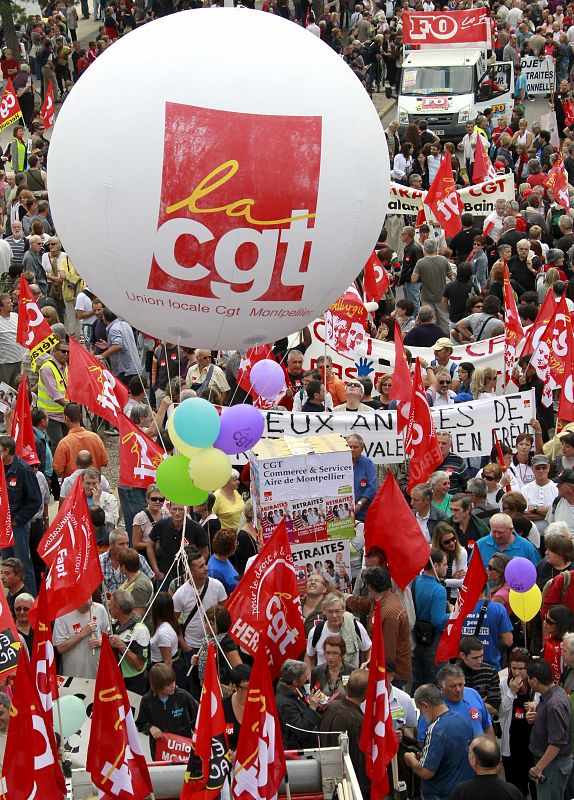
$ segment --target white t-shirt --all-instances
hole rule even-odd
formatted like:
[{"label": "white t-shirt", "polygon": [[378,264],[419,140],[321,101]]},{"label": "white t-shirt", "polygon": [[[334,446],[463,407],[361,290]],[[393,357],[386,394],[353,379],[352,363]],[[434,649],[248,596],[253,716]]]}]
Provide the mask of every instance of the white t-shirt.
[{"label": "white t-shirt", "polygon": [[[186,627],[184,641],[193,648],[199,648],[204,640],[204,611],[220,603],[224,603],[227,597],[223,584],[215,578],[209,578],[209,584],[202,600],[202,604]],[[197,604],[197,590],[187,582],[175,592],[173,597],[174,609],[181,617],[181,623],[183,624],[192,610]]]},{"label": "white t-shirt", "polygon": [[[313,627],[309,633],[306,652],[309,657],[316,656],[316,664],[319,665],[326,663],[323,644],[324,640],[329,636],[341,636],[341,631],[331,631],[326,622],[315,647],[313,644],[313,637],[315,630]],[[370,650],[372,643],[367,631],[361,623],[357,621],[357,625],[361,636],[361,640],[359,644],[359,651],[364,652]],[[360,667],[358,651],[352,664],[348,664],[356,668]],[[348,657],[344,663],[349,663]]]},{"label": "white t-shirt", "polygon": [[406,692],[391,685],[389,693],[389,704],[394,728],[399,730],[405,727],[416,727],[418,722],[416,707],[413,699]]},{"label": "white t-shirt", "polygon": [[574,540],[574,505],[570,504],[567,500],[561,499],[557,505],[555,511],[550,508],[546,518],[547,522],[558,521],[566,522],[570,535]]},{"label": "white t-shirt", "polygon": [[[92,301],[84,292],[80,292],[76,299],[75,307],[75,311],[80,311],[84,312],[92,310]],[[96,320],[95,314],[85,318],[79,321],[83,324],[94,324]]]},{"label": "white t-shirt", "polygon": [[[107,614],[103,605],[93,602],[90,610],[83,614],[76,611],[71,612],[56,619],[53,634],[53,642],[55,647],[64,643],[78,635],[83,627],[91,621],[97,623],[93,636],[100,640],[104,633],[109,633],[109,623]],[[89,643],[90,637],[85,637],[77,643],[74,647],[62,654],[62,662],[61,671],[62,675],[91,679],[96,677],[100,654],[100,648],[92,649]]]},{"label": "white t-shirt", "polygon": [[158,628],[151,638],[151,663],[157,663],[163,661],[163,657],[159,647],[170,647],[172,657],[176,656],[178,649],[178,637],[172,626],[167,622],[163,622]]},{"label": "white t-shirt", "polygon": [[552,503],[558,494],[558,487],[554,482],[550,481],[545,486],[540,486],[534,481],[525,485],[522,490],[523,495],[527,501],[529,506],[538,506],[551,507]]}]

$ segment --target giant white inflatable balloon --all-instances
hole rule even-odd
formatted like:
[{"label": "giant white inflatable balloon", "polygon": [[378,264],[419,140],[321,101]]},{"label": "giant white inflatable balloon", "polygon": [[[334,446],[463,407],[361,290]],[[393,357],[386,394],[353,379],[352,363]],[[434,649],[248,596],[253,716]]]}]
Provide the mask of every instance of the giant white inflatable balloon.
[{"label": "giant white inflatable balloon", "polygon": [[54,129],[50,150],[50,202],[61,243],[92,290],[119,315],[138,328],[161,339],[210,348],[239,348],[277,339],[305,326],[342,294],[365,263],[382,227],[389,193],[388,152],[381,123],[366,92],[347,65],[313,34],[277,16],[245,9],[208,9],[181,12],[148,24],[115,43],[87,70],[64,104]]}]

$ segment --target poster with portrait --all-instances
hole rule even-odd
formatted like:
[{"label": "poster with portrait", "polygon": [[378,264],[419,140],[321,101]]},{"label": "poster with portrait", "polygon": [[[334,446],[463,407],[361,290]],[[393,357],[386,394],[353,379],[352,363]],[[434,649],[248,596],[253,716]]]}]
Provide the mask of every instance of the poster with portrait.
[{"label": "poster with portrait", "polygon": [[351,494],[333,498],[329,498],[325,499],[326,513],[327,533],[330,538],[341,538],[346,536],[351,538],[355,535],[354,522],[354,496]]},{"label": "poster with portrait", "polygon": [[350,558],[350,543],[348,539],[330,539],[322,542],[295,544],[290,545],[298,584],[302,595],[304,594],[307,578],[313,573],[320,573],[338,590],[348,594],[352,591],[351,567]]}]

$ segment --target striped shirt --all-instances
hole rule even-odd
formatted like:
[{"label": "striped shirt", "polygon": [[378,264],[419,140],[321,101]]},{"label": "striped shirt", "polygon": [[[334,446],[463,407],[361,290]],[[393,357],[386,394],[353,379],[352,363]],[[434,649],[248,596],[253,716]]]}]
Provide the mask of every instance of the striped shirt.
[{"label": "striped shirt", "polygon": [[16,337],[18,318],[16,313],[10,313],[8,317],[0,316],[0,364],[13,364],[23,361],[24,350],[16,341]]},{"label": "striped shirt", "polygon": [[12,236],[8,236],[5,241],[9,244],[12,252],[12,263],[21,265],[22,263],[26,245],[26,240],[23,236],[20,240],[14,240]]},{"label": "striped shirt", "polygon": [[494,666],[484,663],[477,669],[471,669],[463,663],[459,663],[464,673],[466,686],[472,688],[490,705],[498,710],[501,702],[501,696],[500,681],[498,672]]}]

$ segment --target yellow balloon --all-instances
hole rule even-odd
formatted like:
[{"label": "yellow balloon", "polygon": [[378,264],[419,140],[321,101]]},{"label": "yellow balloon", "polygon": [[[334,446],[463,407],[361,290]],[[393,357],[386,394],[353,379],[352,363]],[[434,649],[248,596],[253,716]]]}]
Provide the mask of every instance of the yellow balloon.
[{"label": "yellow balloon", "polygon": [[522,621],[527,622],[534,618],[541,608],[542,602],[542,596],[540,588],[535,583],[532,588],[525,592],[517,592],[510,589],[509,596],[509,603],[512,610]]},{"label": "yellow balloon", "polygon": [[189,462],[189,475],[192,481],[197,487],[206,491],[212,492],[220,488],[229,480],[231,473],[232,465],[228,455],[218,448],[211,447],[203,449],[192,457]]},{"label": "yellow balloon", "polygon": [[179,453],[184,455],[189,458],[191,458],[203,449],[195,447],[188,444],[179,437],[175,431],[173,422],[174,416],[172,412],[167,423],[167,430],[171,441]]}]

